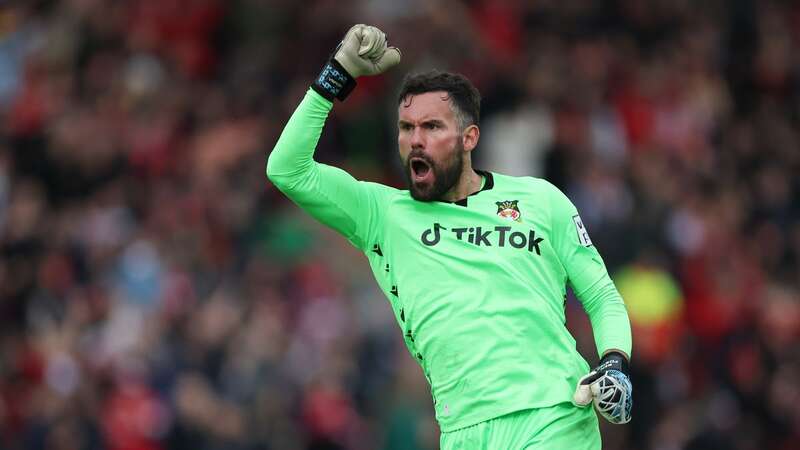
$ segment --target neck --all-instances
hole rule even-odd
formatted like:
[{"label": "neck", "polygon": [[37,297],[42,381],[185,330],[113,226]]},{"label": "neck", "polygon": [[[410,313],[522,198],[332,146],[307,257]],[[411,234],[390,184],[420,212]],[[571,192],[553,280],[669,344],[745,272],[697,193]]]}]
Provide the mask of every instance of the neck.
[{"label": "neck", "polygon": [[454,202],[463,199],[480,190],[483,177],[477,173],[472,169],[471,164],[465,164],[464,169],[457,184],[442,197],[444,201]]}]

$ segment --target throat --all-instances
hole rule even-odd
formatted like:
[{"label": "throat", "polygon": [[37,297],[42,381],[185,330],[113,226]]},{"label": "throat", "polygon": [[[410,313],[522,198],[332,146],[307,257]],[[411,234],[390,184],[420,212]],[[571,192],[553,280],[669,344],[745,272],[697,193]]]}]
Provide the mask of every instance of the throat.
[{"label": "throat", "polygon": [[485,186],[485,178],[470,168],[470,174],[462,179],[453,189],[444,196],[444,200],[451,202],[458,202],[471,195],[478,193]]}]

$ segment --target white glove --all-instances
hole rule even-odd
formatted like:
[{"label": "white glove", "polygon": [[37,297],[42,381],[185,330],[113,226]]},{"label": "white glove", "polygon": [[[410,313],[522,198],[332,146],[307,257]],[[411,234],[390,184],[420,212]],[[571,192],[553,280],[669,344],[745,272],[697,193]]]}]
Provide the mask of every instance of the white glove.
[{"label": "white glove", "polygon": [[623,424],[631,421],[632,399],[632,386],[629,378],[626,374],[627,370],[627,363],[623,356],[617,353],[608,353],[601,361],[598,367],[580,379],[576,388],[573,398],[573,403],[584,408],[593,402],[599,413],[610,422],[614,424]]},{"label": "white glove", "polygon": [[379,28],[361,24],[352,26],[337,48],[334,58],[354,79],[366,75],[377,75],[398,64],[401,58],[401,51],[395,47],[388,47],[385,34]]}]

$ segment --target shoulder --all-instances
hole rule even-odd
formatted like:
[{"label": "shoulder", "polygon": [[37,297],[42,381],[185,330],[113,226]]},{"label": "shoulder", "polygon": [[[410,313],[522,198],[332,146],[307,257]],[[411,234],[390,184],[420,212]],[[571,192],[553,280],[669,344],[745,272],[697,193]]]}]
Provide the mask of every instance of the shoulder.
[{"label": "shoulder", "polygon": [[494,173],[496,184],[500,186],[500,190],[507,192],[514,192],[520,195],[524,195],[540,207],[549,212],[550,217],[575,214],[573,204],[562,190],[549,181],[543,178],[528,176],[512,176]]},{"label": "shoulder", "polygon": [[534,195],[540,195],[545,194],[549,196],[557,193],[561,195],[561,190],[545,179],[531,176],[515,176],[507,175],[495,172],[492,172],[496,184],[505,187],[513,187],[520,188]]},{"label": "shoulder", "polygon": [[372,193],[373,197],[377,199],[381,207],[386,207],[399,200],[410,198],[409,190],[402,190],[382,183],[367,181],[360,181],[361,184]]},{"label": "shoulder", "polygon": [[408,191],[403,191],[388,185],[377,182],[361,180],[358,182],[368,189],[388,198],[395,196]]}]

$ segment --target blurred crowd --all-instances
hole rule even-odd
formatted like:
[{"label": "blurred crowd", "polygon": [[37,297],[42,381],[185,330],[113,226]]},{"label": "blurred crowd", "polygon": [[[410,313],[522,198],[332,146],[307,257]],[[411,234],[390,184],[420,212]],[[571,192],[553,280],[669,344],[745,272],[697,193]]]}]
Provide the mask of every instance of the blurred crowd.
[{"label": "blurred crowd", "polygon": [[[536,0],[315,0],[9,0],[0,2],[0,448],[15,450],[197,450],[438,449],[438,432],[424,375],[404,349],[396,324],[361,255],[288,202],[264,177],[265,160],[291,112],[344,32],[354,23],[377,24],[403,52],[402,66],[381,77],[362,79],[347,102],[336,105],[317,150],[317,160],[346,168],[357,177],[402,187],[396,149],[396,89],[403,74],[435,67],[466,74],[483,93],[482,133],[475,166],[504,173],[545,177],[561,187],[577,205],[626,302],[633,326],[634,421],[623,427],[603,425],[604,449],[789,450],[800,440],[800,88],[800,4],[786,0]],[[590,365],[597,360],[590,326],[576,298],[568,301],[568,323]]]}]

